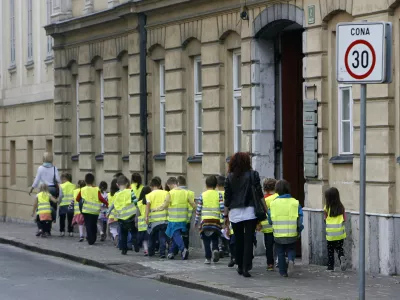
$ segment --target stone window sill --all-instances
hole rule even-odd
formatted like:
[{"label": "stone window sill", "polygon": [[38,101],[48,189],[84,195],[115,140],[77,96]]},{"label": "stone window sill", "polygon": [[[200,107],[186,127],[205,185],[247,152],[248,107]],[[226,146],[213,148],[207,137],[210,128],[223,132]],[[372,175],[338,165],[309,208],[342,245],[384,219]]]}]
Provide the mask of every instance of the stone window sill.
[{"label": "stone window sill", "polygon": [[104,161],[104,154],[99,154],[95,156],[95,160],[98,161]]},{"label": "stone window sill", "polygon": [[202,163],[202,155],[194,155],[196,156],[191,156],[187,158],[187,162],[192,163]]},{"label": "stone window sill", "polygon": [[15,73],[17,71],[17,67],[16,64],[12,64],[14,65],[10,65],[8,69],[9,73]]},{"label": "stone window sill", "polygon": [[25,65],[26,69],[29,69],[27,70],[32,69],[34,68],[34,62],[35,61],[32,60],[28,61]]},{"label": "stone window sill", "polygon": [[44,61],[45,64],[48,65],[52,63],[53,63],[53,61],[54,57],[52,56],[47,56]]},{"label": "stone window sill", "polygon": [[79,161],[79,154],[76,154],[74,155],[71,156],[71,161]]},{"label": "stone window sill", "polygon": [[354,155],[339,155],[339,156],[335,156],[330,158],[329,163],[334,164],[353,164]]},{"label": "stone window sill", "polygon": [[161,154],[157,154],[153,156],[153,159],[156,161],[165,161],[166,159],[166,153],[159,153]]},{"label": "stone window sill", "polygon": [[129,155],[124,156],[122,157],[122,161],[127,162],[129,162]]}]

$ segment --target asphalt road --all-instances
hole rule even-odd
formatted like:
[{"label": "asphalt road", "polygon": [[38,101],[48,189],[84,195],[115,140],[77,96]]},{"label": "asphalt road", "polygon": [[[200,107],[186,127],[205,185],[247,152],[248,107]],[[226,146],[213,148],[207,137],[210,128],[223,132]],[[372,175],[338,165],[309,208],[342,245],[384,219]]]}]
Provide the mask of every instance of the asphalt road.
[{"label": "asphalt road", "polygon": [[78,264],[65,260],[46,256],[4,245],[0,245],[0,300],[42,300],[46,299],[63,300],[98,300],[102,299],[111,300],[184,300],[225,300],[230,299],[203,292],[160,283],[151,279],[129,277],[103,270]]}]

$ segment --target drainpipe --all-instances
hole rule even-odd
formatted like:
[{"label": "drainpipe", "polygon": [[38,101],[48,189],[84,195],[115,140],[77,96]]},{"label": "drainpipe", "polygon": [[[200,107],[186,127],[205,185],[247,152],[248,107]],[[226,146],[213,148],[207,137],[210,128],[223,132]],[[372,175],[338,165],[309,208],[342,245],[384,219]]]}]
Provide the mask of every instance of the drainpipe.
[{"label": "drainpipe", "polygon": [[142,13],[139,13],[138,16],[139,29],[140,39],[140,98],[140,124],[141,134],[144,140],[144,183],[147,184],[148,180],[148,138],[147,115],[147,68],[146,64],[147,48],[147,32],[145,27],[146,25],[146,15]]}]

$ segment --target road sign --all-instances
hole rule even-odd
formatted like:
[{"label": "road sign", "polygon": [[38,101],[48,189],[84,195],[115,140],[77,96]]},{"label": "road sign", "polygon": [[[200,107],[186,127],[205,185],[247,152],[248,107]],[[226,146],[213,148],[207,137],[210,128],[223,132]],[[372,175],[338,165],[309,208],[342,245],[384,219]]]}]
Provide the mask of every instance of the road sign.
[{"label": "road sign", "polygon": [[337,62],[337,81],[341,83],[386,83],[391,81],[391,23],[383,22],[364,22],[360,23],[338,23],[336,32]]}]

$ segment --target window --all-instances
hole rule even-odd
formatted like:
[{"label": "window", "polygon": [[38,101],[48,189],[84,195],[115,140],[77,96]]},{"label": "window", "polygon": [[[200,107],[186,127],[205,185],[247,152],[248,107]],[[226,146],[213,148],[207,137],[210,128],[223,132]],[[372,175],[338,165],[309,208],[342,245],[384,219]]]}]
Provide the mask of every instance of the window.
[{"label": "window", "polygon": [[159,83],[160,91],[160,153],[166,153],[166,114],[165,93],[165,62],[163,61],[159,63],[159,67],[160,85]]},{"label": "window", "polygon": [[10,0],[10,62],[13,67],[16,63],[16,58],[15,39],[15,2],[14,0]]},{"label": "window", "polygon": [[353,103],[352,92],[352,85],[340,85],[338,93],[339,97],[338,106],[338,119],[339,123],[338,136],[339,151],[339,155],[353,154],[353,135],[352,112]]},{"label": "window", "polygon": [[202,155],[202,134],[203,136],[202,129],[203,118],[202,99],[202,85],[201,62],[201,57],[195,57],[194,60],[194,109],[195,139],[195,155]]},{"label": "window", "polygon": [[[47,57],[49,58],[53,56],[53,38],[50,36],[48,36],[47,39]],[[53,5],[52,0],[47,0],[47,24],[50,24],[51,22],[51,18]]]},{"label": "window", "polygon": [[75,95],[76,113],[76,154],[80,154],[80,133],[79,128],[80,124],[79,107],[79,79],[77,75],[75,76],[74,77],[75,91]]},{"label": "window", "polygon": [[28,62],[34,61],[33,60],[33,42],[32,29],[33,23],[32,16],[33,18],[32,5],[32,0],[27,0],[27,10],[28,8],[27,15],[27,20],[28,24],[27,33],[27,46],[28,50],[27,54]]},{"label": "window", "polygon": [[27,143],[27,186],[28,186],[32,183],[33,179],[33,142],[32,140],[28,140]]},{"label": "window", "polygon": [[10,155],[9,159],[10,173],[10,185],[15,185],[16,183],[16,145],[15,141],[10,141]]},{"label": "window", "polygon": [[101,154],[104,154],[105,144],[104,124],[104,81],[103,70],[99,71],[100,81],[100,142]]},{"label": "window", "polygon": [[237,152],[241,150],[242,130],[241,120],[242,118],[241,93],[241,56],[240,52],[234,52],[233,55],[233,97],[234,119],[234,152]]}]

